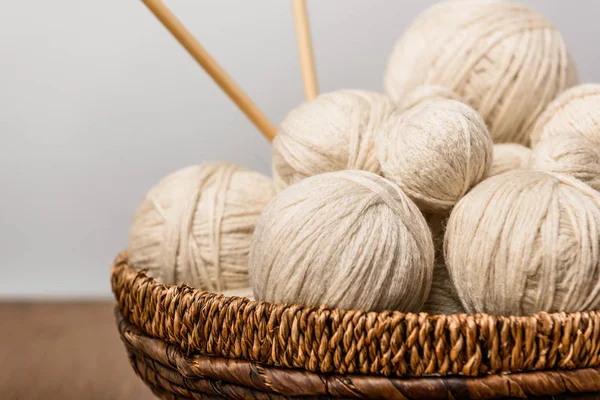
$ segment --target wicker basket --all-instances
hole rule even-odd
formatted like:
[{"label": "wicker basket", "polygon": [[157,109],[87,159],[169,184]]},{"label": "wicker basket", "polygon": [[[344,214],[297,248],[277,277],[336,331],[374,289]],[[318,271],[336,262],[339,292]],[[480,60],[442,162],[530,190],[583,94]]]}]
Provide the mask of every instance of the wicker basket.
[{"label": "wicker basket", "polygon": [[483,314],[440,316],[394,312],[370,312],[272,304],[200,291],[185,285],[175,286],[158,283],[128,265],[126,255],[122,254],[116,259],[112,272],[112,288],[118,304],[116,312],[119,330],[135,371],[161,399],[232,398],[237,399],[323,398],[413,399],[418,398],[454,399],[525,398],[600,398],[600,312],[540,314],[524,317],[496,317]]}]

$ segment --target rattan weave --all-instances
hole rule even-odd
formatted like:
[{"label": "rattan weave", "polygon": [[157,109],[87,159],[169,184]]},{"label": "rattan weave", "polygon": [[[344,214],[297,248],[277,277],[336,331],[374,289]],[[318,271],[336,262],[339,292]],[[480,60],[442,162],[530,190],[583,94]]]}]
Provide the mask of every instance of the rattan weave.
[{"label": "rattan weave", "polygon": [[161,284],[128,266],[126,254],[116,258],[112,273],[112,287],[116,299],[120,330],[134,368],[156,393],[164,398],[204,398],[202,394],[224,398],[277,398],[294,395],[329,398],[414,398],[411,392],[434,398],[476,398],[519,397],[584,393],[590,396],[600,390],[600,312],[540,314],[524,317],[498,317],[481,314],[473,315],[432,316],[427,314],[382,313],[286,305],[276,305],[208,293],[184,285],[178,286]]}]

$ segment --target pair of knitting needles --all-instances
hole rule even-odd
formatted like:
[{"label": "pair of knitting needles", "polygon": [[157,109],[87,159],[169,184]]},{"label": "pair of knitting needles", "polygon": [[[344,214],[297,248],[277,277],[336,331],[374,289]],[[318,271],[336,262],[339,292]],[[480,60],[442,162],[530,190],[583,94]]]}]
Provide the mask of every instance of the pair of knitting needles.
[{"label": "pair of knitting needles", "polygon": [[[149,9],[211,77],[269,141],[273,140],[278,129],[272,124],[258,107],[242,89],[204,48],[199,42],[161,0],[142,0]],[[313,100],[318,93],[315,68],[307,13],[306,0],[292,0],[296,34],[306,100]]]}]

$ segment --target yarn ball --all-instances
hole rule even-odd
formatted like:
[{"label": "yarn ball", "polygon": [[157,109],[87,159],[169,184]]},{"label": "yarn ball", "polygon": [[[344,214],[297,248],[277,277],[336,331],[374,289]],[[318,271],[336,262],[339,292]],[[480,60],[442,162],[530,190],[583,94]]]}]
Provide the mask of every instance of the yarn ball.
[{"label": "yarn ball", "polygon": [[444,234],[448,218],[448,214],[427,214],[425,218],[431,231],[435,250],[435,262],[433,271],[432,284],[428,297],[423,306],[422,311],[426,312],[432,315],[443,314],[449,315],[465,313],[464,309],[461,304],[446,267],[443,255],[443,244]]},{"label": "yarn ball", "polygon": [[486,313],[500,315],[527,315],[538,312],[574,312],[600,308],[600,193],[574,178],[565,175],[531,170],[515,170],[487,179],[477,186],[458,203],[452,212],[446,230],[444,248],[446,263],[462,304],[469,313]]},{"label": "yarn ball", "polygon": [[600,145],[589,141],[582,136],[575,134],[566,134],[562,135],[551,136],[539,142],[535,147],[532,153],[531,163],[531,167],[539,170],[566,174],[574,177],[587,184],[596,190],[600,190]]},{"label": "yarn ball", "polygon": [[290,112],[283,120],[273,144],[273,176],[278,187],[282,188],[308,177],[322,173],[350,169],[357,169],[380,173],[380,167],[374,149],[374,137],[395,107],[385,95],[372,92],[353,90],[341,90],[320,95],[315,99],[301,105]]},{"label": "yarn ball", "polygon": [[551,103],[537,121],[531,136],[531,141],[534,145],[541,140],[551,136],[567,134],[577,134],[600,146],[600,84],[584,84],[572,88],[564,92]]},{"label": "yarn ball", "polygon": [[308,178],[285,189],[277,195],[264,211],[257,226],[250,253],[250,280],[256,299],[277,303],[296,303],[313,306],[323,305],[345,309],[363,309],[371,311],[396,310],[415,313],[420,310],[430,290],[434,258],[433,242],[425,220],[414,203],[393,183],[371,172],[347,170],[323,174]]},{"label": "yarn ball", "polygon": [[168,175],[149,191],[135,213],[129,234],[128,256],[132,265],[139,269],[147,269],[149,275],[164,283],[175,284],[185,282],[199,289],[217,292],[249,286],[248,273],[248,254],[254,230],[263,209],[276,193],[272,180],[256,172],[227,163],[206,163],[199,166],[191,166]]},{"label": "yarn ball", "polygon": [[465,312],[448,272],[447,268],[444,263],[443,257],[436,260],[433,273],[431,289],[427,299],[423,306],[422,311],[432,315],[441,315],[464,314]]},{"label": "yarn ball", "polygon": [[442,249],[443,245],[444,234],[446,227],[447,221],[449,217],[449,213],[435,214],[424,214],[427,223],[432,236],[432,239],[437,253],[437,249]]},{"label": "yarn ball", "polygon": [[441,212],[451,209],[462,196],[485,176],[492,162],[492,141],[484,122],[478,113],[466,104],[454,100],[434,99],[421,103],[406,111],[398,118],[390,118],[386,127],[378,138],[378,155],[383,175],[395,183],[425,212]]},{"label": "yarn ball", "polygon": [[527,145],[533,124],[545,107],[563,90],[577,83],[577,73],[561,35],[555,27],[540,14],[522,5],[500,0],[458,0],[439,3],[428,9],[419,16],[399,40],[392,51],[384,78],[386,92],[396,102],[401,102],[405,96],[417,87],[424,84],[445,86],[481,113],[495,142],[514,142]]},{"label": "yarn ball", "polygon": [[529,166],[532,152],[530,148],[514,143],[503,143],[499,144],[495,144],[493,148],[493,160],[487,176],[490,177],[512,170],[526,168]]},{"label": "yarn ball", "polygon": [[424,101],[428,100],[441,98],[444,99],[460,100],[456,94],[446,87],[435,85],[421,85],[412,91],[405,97],[399,101],[399,109],[406,110]]}]

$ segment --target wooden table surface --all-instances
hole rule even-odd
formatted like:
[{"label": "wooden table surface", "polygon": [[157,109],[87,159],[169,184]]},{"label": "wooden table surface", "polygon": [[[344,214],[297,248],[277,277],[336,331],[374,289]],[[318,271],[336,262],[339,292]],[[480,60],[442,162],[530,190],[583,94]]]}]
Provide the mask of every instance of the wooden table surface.
[{"label": "wooden table surface", "polygon": [[68,399],[132,399],[149,400],[154,398],[150,391],[134,373],[129,364],[125,350],[119,338],[113,315],[114,302],[64,302],[60,303],[0,302],[0,398],[9,400]]}]

